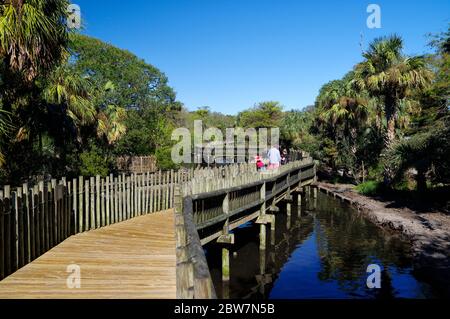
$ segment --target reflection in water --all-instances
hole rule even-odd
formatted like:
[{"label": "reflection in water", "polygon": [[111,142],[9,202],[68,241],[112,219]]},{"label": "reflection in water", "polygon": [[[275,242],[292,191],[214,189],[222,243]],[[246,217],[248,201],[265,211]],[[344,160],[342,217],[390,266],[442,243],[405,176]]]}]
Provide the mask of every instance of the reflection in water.
[{"label": "reflection in water", "polygon": [[[367,220],[351,207],[323,194],[319,194],[316,200],[307,197],[303,199],[300,216],[296,213],[288,217],[282,209],[276,216],[276,230],[268,232],[266,250],[260,250],[259,239],[260,226],[249,223],[234,231],[236,244],[232,248],[232,252],[237,252],[230,261],[230,281],[226,285],[222,285],[221,262],[221,251],[219,246],[210,243],[206,248],[207,256],[216,290],[219,296],[224,298],[285,299],[342,298],[425,298],[434,296],[429,286],[415,279],[412,273],[412,262],[408,243],[381,230]],[[366,285],[367,276],[366,269],[369,264],[377,264],[382,268],[381,281],[381,289],[368,289]],[[294,206],[292,210],[297,212],[299,208]]]}]

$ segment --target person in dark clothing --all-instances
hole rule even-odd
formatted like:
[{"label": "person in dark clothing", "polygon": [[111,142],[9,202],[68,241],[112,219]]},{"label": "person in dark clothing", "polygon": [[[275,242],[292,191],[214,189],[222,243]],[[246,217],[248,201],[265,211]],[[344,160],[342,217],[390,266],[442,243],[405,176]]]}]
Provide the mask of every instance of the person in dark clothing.
[{"label": "person in dark clothing", "polygon": [[288,153],[286,149],[284,149],[281,155],[281,165],[286,165],[288,162]]}]

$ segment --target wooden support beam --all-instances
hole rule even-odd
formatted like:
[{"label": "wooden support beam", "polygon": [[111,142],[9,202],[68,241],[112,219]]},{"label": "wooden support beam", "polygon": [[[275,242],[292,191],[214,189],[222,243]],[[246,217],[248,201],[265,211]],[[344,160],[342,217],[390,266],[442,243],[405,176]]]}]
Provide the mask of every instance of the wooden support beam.
[{"label": "wooden support beam", "polygon": [[280,212],[280,211],[279,207],[275,206],[276,205],[272,205],[269,207],[269,211],[273,213],[275,213]]},{"label": "wooden support beam", "polygon": [[255,223],[258,224],[274,224],[275,222],[275,215],[269,214],[265,214],[259,217],[258,218]]},{"label": "wooden support beam", "polygon": [[217,239],[217,243],[221,244],[232,245],[235,243],[235,238],[234,234],[223,234]]},{"label": "wooden support beam", "polygon": [[230,256],[229,249],[225,247],[223,247],[222,250],[222,281],[225,282],[229,282],[230,278],[230,259],[229,254]]}]

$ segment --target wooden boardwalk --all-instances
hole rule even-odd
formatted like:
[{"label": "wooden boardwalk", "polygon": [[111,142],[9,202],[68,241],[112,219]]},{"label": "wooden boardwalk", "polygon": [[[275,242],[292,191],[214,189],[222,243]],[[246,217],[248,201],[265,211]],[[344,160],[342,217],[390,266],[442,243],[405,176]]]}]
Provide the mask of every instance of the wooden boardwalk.
[{"label": "wooden boardwalk", "polygon": [[[174,218],[173,210],[139,217],[100,229],[72,236],[34,261],[0,282],[0,298],[24,299],[33,298],[84,298],[90,299],[111,298],[125,299],[134,298],[176,298],[176,264]],[[68,265],[79,265],[81,272],[81,287],[72,289],[67,288],[67,280],[70,274],[67,270]]]}]

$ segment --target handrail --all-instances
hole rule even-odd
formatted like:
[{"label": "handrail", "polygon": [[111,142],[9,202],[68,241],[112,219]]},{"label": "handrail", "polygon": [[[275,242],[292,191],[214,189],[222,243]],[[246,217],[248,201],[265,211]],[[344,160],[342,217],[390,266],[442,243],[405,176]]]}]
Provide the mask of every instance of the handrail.
[{"label": "handrail", "polygon": [[[293,168],[287,171],[285,171],[281,174],[273,176],[274,175],[268,175],[269,177],[247,184],[239,185],[227,188],[225,188],[213,191],[196,194],[191,195],[192,199],[196,200],[199,199],[203,199],[216,196],[222,195],[231,192],[241,190],[245,188],[248,188],[261,185],[268,182],[274,182],[282,176],[286,175],[292,172],[300,169],[309,168],[313,168],[315,164],[312,162],[302,166]],[[262,176],[264,176],[263,172],[261,172]]]},{"label": "handrail", "polygon": [[[176,196],[178,197],[175,204],[177,251],[177,298],[184,299],[215,299],[217,298],[210,274],[208,265],[194,220],[193,216],[192,197],[186,197],[181,200],[180,196]],[[178,186],[175,191],[178,195],[180,194],[180,190]]]}]

